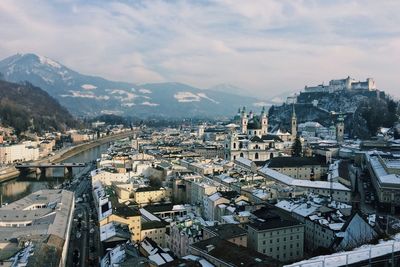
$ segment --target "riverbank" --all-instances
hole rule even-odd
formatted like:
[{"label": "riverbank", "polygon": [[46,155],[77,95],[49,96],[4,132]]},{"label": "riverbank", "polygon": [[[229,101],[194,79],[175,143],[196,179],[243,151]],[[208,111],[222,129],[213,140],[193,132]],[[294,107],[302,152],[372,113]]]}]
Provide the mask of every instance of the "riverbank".
[{"label": "riverbank", "polygon": [[[66,160],[78,154],[95,147],[117,140],[126,138],[132,136],[137,132],[133,131],[127,131],[122,133],[110,135],[102,138],[85,143],[80,144],[69,148],[58,151],[54,156],[43,158],[36,161],[33,163],[46,163],[48,162],[53,163],[58,163]],[[8,181],[14,179],[19,176],[19,171],[14,167],[10,167],[4,171],[0,176],[0,183]]]}]

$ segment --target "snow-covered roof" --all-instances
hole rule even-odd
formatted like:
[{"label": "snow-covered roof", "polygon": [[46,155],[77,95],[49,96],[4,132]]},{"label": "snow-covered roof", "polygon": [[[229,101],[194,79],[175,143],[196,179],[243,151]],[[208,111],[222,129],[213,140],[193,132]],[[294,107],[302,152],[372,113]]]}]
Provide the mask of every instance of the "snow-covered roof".
[{"label": "snow-covered roof", "polygon": [[335,230],[333,231],[337,231],[341,230],[344,224],[345,223],[332,223],[328,225],[330,229]]},{"label": "snow-covered roof", "polygon": [[161,221],[160,219],[151,213],[146,210],[147,209],[142,208],[140,209],[139,210],[142,216],[151,221]]},{"label": "snow-covered roof", "polygon": [[346,252],[341,252],[329,255],[324,256],[320,256],[288,265],[285,265],[285,267],[299,267],[303,266],[312,267],[335,267],[351,265],[360,262],[368,260],[370,258],[375,258],[386,255],[390,253],[398,253],[400,250],[400,241],[396,236],[396,240],[392,241],[382,241],[377,245],[363,245],[362,247]]},{"label": "snow-covered roof", "polygon": [[[380,183],[395,184],[400,185],[400,175],[395,174],[391,174],[386,171],[385,166],[380,162],[379,157],[380,156],[375,156],[367,154],[366,153],[367,160],[370,164],[376,176],[380,182]],[[394,161],[390,161],[391,166],[396,166]],[[398,161],[399,163],[400,165],[400,161]],[[386,163],[387,162],[383,163],[386,164]]]},{"label": "snow-covered roof", "polygon": [[337,182],[315,181],[295,179],[291,177],[274,170],[267,167],[262,167],[258,172],[259,174],[263,176],[274,180],[290,186],[294,186],[308,188],[325,189],[329,189],[345,191],[350,191],[350,189],[343,185]]},{"label": "snow-covered roof", "polygon": [[252,163],[252,161],[248,159],[241,157],[240,157],[235,160],[235,161],[240,164],[250,168]]},{"label": "snow-covered roof", "polygon": [[226,216],[222,216],[222,218],[226,223],[231,224],[239,224],[239,222],[235,220],[234,216],[232,215],[224,215]]},{"label": "snow-covered roof", "polygon": [[158,254],[150,255],[148,258],[153,261],[159,266],[165,264],[165,263],[173,261],[173,258],[167,253],[156,253]]},{"label": "snow-covered roof", "polygon": [[218,192],[217,192],[213,194],[208,197],[211,201],[215,202],[216,201],[222,197],[220,193]]}]

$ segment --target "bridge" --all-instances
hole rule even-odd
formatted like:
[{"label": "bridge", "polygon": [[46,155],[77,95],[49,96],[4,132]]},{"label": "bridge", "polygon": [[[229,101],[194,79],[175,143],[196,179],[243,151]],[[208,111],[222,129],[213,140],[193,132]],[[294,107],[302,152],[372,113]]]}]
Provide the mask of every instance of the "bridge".
[{"label": "bridge", "polygon": [[51,175],[50,170],[58,168],[63,168],[64,170],[64,176],[67,177],[71,177],[73,172],[73,168],[82,168],[86,166],[86,163],[23,163],[21,164],[16,164],[15,167],[19,171],[21,175],[26,174],[27,174],[34,171],[42,176],[47,176]]}]

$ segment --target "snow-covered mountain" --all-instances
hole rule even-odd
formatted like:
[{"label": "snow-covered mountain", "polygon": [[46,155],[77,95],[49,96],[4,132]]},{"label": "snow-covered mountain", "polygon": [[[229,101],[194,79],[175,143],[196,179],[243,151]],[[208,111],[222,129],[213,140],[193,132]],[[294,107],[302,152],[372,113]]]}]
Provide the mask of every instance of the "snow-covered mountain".
[{"label": "snow-covered mountain", "polygon": [[33,54],[17,54],[0,61],[0,72],[5,80],[16,82],[27,81],[45,90],[75,115],[87,115],[92,116],[110,113],[122,115],[130,115],[147,117],[152,116],[176,117],[199,116],[234,115],[239,106],[257,109],[264,101],[251,97],[242,96],[217,90],[204,90],[179,83],[138,84],[112,81],[99,77],[80,74],[49,58]]}]

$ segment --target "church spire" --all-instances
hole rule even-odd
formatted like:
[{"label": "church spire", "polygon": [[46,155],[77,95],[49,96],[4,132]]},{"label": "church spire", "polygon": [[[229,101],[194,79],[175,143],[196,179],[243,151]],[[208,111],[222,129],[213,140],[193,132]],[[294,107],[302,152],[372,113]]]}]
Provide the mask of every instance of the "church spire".
[{"label": "church spire", "polygon": [[293,102],[292,107],[292,118],[296,118],[295,107]]},{"label": "church spire", "polygon": [[292,110],[291,127],[291,141],[293,142],[297,136],[297,117],[295,111],[294,102],[292,106]]}]

